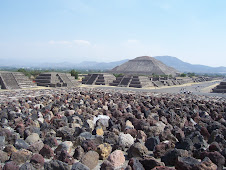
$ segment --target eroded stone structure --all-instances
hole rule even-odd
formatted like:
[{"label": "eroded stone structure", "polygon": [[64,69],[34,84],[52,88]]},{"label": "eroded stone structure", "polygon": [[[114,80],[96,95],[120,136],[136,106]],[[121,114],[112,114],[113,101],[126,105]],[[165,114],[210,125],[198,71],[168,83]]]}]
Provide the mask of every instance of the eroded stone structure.
[{"label": "eroded stone structure", "polygon": [[138,57],[123,64],[114,68],[110,71],[108,72],[113,73],[120,73],[130,75],[149,75],[149,76],[154,74],[157,75],[170,75],[175,76],[180,73],[179,72],[173,68],[166,65],[152,57],[146,56],[141,56],[143,57]]},{"label": "eroded stone structure", "polygon": [[226,93],[226,81],[224,81],[222,82],[213,89],[213,92],[216,93]]},{"label": "eroded stone structure", "polygon": [[36,86],[36,84],[32,82],[29,78],[22,73],[18,72],[11,72],[5,71],[1,71],[0,74],[0,79],[1,89],[16,89],[31,88]]},{"label": "eroded stone structure", "polygon": [[71,87],[75,86],[79,84],[77,80],[69,74],[67,73],[47,72],[49,73],[43,73],[36,77],[35,82],[36,82],[38,86],[53,87]]},{"label": "eroded stone structure", "polygon": [[82,80],[82,84],[93,85],[109,85],[109,83],[115,80],[115,76],[114,76],[111,74],[105,73],[101,74],[95,73],[97,74],[89,74],[85,76]]}]

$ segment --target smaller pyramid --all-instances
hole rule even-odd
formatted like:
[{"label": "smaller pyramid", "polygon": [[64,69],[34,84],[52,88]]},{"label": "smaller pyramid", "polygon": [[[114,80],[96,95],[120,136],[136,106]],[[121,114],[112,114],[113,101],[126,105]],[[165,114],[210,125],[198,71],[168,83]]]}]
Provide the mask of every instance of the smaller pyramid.
[{"label": "smaller pyramid", "polygon": [[78,81],[73,77],[69,74],[65,73],[49,72],[45,72],[47,73],[42,73],[38,76],[36,77],[35,82],[36,82],[38,86],[53,87],[73,87],[78,85]]},{"label": "smaller pyramid", "polygon": [[142,57],[138,57],[123,64],[114,68],[109,72],[114,73],[120,74],[119,73],[125,74],[136,75],[154,75],[152,74],[159,75],[170,75],[175,76],[180,73],[179,72],[173,68],[168,66],[167,66],[158,60],[152,57],[146,56],[140,56]]}]

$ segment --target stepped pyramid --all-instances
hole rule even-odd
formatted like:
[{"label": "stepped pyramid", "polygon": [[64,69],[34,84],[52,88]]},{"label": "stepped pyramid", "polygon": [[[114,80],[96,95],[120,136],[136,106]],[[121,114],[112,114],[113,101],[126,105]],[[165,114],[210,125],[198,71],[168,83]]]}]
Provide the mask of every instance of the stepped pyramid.
[{"label": "stepped pyramid", "polygon": [[213,93],[226,93],[226,81],[222,81],[224,82],[220,82],[220,84],[216,86],[213,90]]},{"label": "stepped pyramid", "polygon": [[26,76],[22,73],[18,72],[11,72],[5,71],[1,71],[0,74],[0,86],[1,84],[0,88],[3,89],[18,89],[29,88],[36,87],[36,84],[35,84]]},{"label": "stepped pyramid", "polygon": [[75,78],[70,75],[71,74],[64,73],[50,72],[46,72],[48,73],[43,73],[36,77],[35,82],[36,82],[38,86],[53,87],[73,87],[78,85],[79,84],[77,80],[73,79]]},{"label": "stepped pyramid", "polygon": [[173,68],[166,65],[152,57],[146,56],[140,56],[142,57],[138,57],[123,64],[114,68],[110,71],[108,72],[113,73],[119,73],[133,75],[154,75],[152,74],[159,75],[169,75],[176,76],[179,72]]}]

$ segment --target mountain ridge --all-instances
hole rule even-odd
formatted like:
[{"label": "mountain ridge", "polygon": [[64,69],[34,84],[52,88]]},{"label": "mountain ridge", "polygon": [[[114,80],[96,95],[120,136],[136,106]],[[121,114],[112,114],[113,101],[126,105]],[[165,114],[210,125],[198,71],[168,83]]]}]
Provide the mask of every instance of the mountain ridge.
[{"label": "mountain ridge", "polygon": [[[6,59],[4,61],[4,58],[0,64],[0,68],[2,68],[2,69],[11,67],[14,68],[24,68],[45,69],[61,69],[68,70],[72,69],[83,70],[102,70],[100,71],[110,70],[117,66],[118,66],[128,61],[129,61],[129,59],[119,60],[121,61],[107,62],[89,61],[85,61],[78,63],[73,63],[66,61],[62,62],[50,63],[52,62],[34,63],[28,63],[28,62],[21,64],[22,63],[9,62],[8,63]],[[198,64],[191,64],[187,62],[185,62],[181,60],[176,57],[168,56],[156,56],[153,58],[155,58],[170,67],[172,67],[181,72],[185,72],[204,73],[226,74],[226,67],[222,66],[218,67],[214,67]]]}]

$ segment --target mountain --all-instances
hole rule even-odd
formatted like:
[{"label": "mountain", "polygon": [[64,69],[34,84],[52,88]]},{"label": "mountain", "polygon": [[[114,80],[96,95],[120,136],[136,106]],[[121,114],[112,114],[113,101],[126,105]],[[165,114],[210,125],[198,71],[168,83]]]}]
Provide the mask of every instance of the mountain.
[{"label": "mountain", "polygon": [[84,70],[109,70],[128,61],[128,59],[124,59],[126,60],[122,60],[113,62],[104,62],[88,61],[84,61],[80,63],[61,62],[57,63],[52,63],[48,62],[38,63],[37,62],[33,63],[23,63],[23,64],[20,62],[16,63],[14,62],[10,62],[6,60],[5,61],[0,63],[0,69],[5,69],[5,68],[9,69],[12,68],[16,69],[21,68],[25,68],[44,69],[58,69],[69,70],[73,69]]},{"label": "mountain", "polygon": [[85,61],[78,64],[75,66],[79,69],[83,69],[96,70],[109,70],[128,61],[128,59],[124,59],[126,60],[122,60],[113,62],[106,63],[108,62],[95,62]]},{"label": "mountain", "polygon": [[[0,59],[1,63],[0,64],[0,69],[8,69],[12,68],[16,69],[21,68],[45,69],[50,69],[69,70],[73,69],[82,70],[104,70],[102,71],[114,69],[113,68],[129,61],[128,59],[112,62],[104,62],[90,61],[86,61],[79,63],[61,62],[57,63],[53,63],[49,62],[49,63],[45,62],[41,63],[42,62],[33,62],[33,63],[26,61],[20,62],[22,61],[16,60],[10,61],[7,59],[1,58],[3,59]],[[213,67],[202,65],[196,65],[185,62],[175,57],[169,56],[155,56],[157,57],[153,57],[166,65],[172,67],[181,72],[185,72],[204,73],[215,73],[226,74],[226,67]]]},{"label": "mountain", "polygon": [[186,72],[203,73],[215,73],[226,74],[226,67],[213,67],[202,65],[191,64],[183,61],[175,57],[169,56],[156,56],[155,58],[160,61],[169,66],[172,67],[181,72]]}]

